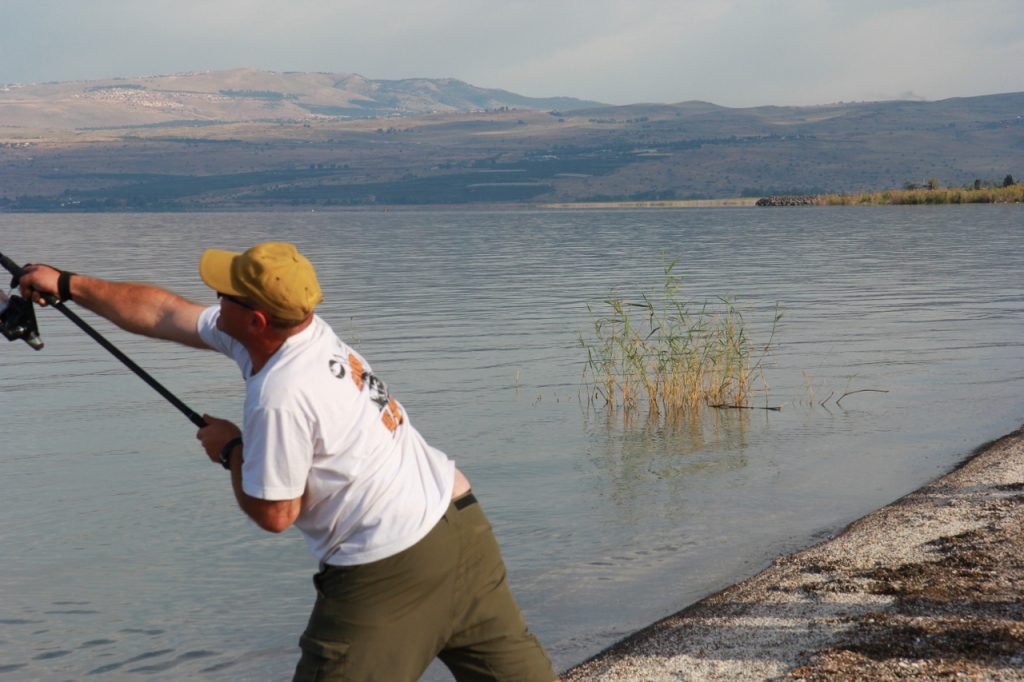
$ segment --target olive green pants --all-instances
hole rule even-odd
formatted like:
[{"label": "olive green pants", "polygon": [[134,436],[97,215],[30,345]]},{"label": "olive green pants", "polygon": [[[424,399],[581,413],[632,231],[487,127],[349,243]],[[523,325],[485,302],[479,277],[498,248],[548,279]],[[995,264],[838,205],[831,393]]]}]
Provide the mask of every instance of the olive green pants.
[{"label": "olive green pants", "polygon": [[297,682],[341,680],[348,682],[415,682],[435,657],[441,658],[459,682],[552,682],[556,677],[543,646],[529,630],[507,584],[505,567],[490,525],[479,504],[470,493],[449,505],[447,512],[426,537],[411,548],[383,560],[355,566],[330,566],[313,577],[318,596],[306,630],[300,639],[302,654],[293,679]]}]

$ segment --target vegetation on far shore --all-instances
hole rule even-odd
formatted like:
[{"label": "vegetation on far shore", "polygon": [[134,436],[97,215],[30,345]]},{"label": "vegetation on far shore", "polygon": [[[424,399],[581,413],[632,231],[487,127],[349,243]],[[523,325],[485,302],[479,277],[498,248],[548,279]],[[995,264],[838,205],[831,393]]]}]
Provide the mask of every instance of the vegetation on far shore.
[{"label": "vegetation on far shore", "polygon": [[963,187],[953,186],[942,188],[935,179],[931,179],[922,186],[911,183],[907,183],[902,190],[889,190],[885,191],[848,194],[825,194],[818,197],[820,205],[904,205],[937,204],[994,203],[1024,203],[1024,184],[1014,181],[1013,177],[1008,175],[1000,187],[995,183],[983,183],[979,180]]}]

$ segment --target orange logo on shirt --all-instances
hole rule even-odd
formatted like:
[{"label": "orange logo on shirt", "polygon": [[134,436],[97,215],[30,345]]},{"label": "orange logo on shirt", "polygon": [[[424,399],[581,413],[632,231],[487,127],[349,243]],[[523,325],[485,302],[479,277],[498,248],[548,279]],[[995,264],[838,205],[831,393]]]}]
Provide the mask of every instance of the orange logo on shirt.
[{"label": "orange logo on shirt", "polygon": [[[391,396],[386,384],[373,374],[366,371],[359,358],[351,352],[348,357],[350,375],[358,390],[362,391],[365,385],[368,389],[370,400],[378,405],[381,411],[381,421],[386,428],[393,433],[405,422],[404,414],[400,404]],[[335,376],[344,376],[336,372]]]},{"label": "orange logo on shirt", "polygon": [[361,391],[363,387],[363,368],[361,362],[355,355],[350,353],[348,358],[351,371],[351,376],[357,387],[357,389]]},{"label": "orange logo on shirt", "polygon": [[382,421],[385,427],[390,431],[394,433],[401,424],[404,423],[404,417],[402,409],[400,405],[393,397],[389,397],[389,401],[386,408],[382,410]]}]

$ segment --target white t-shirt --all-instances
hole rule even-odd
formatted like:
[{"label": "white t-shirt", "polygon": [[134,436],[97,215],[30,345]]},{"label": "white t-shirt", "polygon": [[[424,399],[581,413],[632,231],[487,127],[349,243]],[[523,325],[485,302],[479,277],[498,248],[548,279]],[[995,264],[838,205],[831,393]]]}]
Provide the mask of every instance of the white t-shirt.
[{"label": "white t-shirt", "polygon": [[243,427],[242,489],[251,496],[268,500],[303,499],[296,523],[320,564],[350,565],[367,563],[391,556],[415,544],[426,535],[447,510],[454,483],[454,464],[440,451],[429,446],[412,425],[404,411],[360,355],[343,343],[323,320],[316,316],[308,328],[289,338],[256,375],[252,376],[252,362],[242,345],[215,327],[220,310],[216,305],[202,312],[197,329],[204,343],[236,360],[246,381]]}]

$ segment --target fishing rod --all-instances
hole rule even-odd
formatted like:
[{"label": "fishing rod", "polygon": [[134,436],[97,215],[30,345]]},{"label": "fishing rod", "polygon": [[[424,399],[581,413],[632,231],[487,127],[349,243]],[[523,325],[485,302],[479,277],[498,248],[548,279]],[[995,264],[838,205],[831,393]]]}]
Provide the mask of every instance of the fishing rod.
[{"label": "fishing rod", "polygon": [[[179,410],[195,425],[200,428],[207,426],[206,421],[76,314],[57,298],[51,294],[41,293],[41,297],[49,305],[58,310],[108,351]],[[39,336],[32,302],[14,294],[8,298],[0,292],[0,332],[11,341],[19,339],[23,340],[36,350],[41,350],[44,345]],[[17,287],[21,277],[26,274],[24,270],[8,257],[0,253],[0,264],[13,275],[12,287]]]}]

